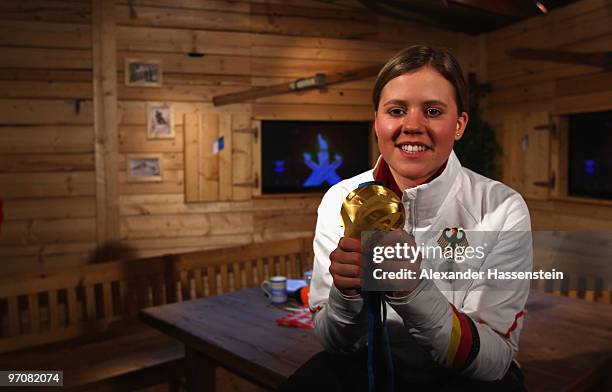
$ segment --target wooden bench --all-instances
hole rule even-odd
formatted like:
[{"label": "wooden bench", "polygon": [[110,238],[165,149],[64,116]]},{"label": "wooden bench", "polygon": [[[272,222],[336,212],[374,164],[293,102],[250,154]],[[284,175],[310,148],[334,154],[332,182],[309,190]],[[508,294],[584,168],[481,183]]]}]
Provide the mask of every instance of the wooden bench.
[{"label": "wooden bench", "polygon": [[574,232],[552,231],[537,231],[533,233],[534,245],[534,268],[549,271],[553,269],[563,272],[564,276],[563,281],[533,281],[532,289],[539,291],[597,302],[612,304],[612,240],[608,232],[594,232],[578,231]]},{"label": "wooden bench", "polygon": [[273,274],[299,278],[312,264],[312,237],[287,240],[128,261],[107,262],[47,276],[15,278],[0,284],[0,369],[31,369],[64,370],[64,387],[76,390],[130,390],[164,382],[175,382],[183,373],[183,348],[178,342],[151,329],[135,320],[137,313],[141,308],[224,293],[258,285]]}]

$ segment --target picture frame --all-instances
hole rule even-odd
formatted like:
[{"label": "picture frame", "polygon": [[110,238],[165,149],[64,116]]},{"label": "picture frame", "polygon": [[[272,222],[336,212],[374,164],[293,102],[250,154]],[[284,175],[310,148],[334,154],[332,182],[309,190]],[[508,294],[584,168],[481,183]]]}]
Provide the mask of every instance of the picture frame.
[{"label": "picture frame", "polygon": [[126,156],[126,164],[127,182],[163,182],[162,163],[162,158],[160,154],[131,154]]},{"label": "picture frame", "polygon": [[174,111],[172,105],[164,103],[152,102],[148,102],[146,106],[147,124],[147,139],[171,139],[175,138]]},{"label": "picture frame", "polygon": [[125,75],[125,86],[142,87],[160,87],[163,83],[163,79],[162,64],[160,60],[149,60],[130,58],[125,58],[125,67],[124,71]]}]

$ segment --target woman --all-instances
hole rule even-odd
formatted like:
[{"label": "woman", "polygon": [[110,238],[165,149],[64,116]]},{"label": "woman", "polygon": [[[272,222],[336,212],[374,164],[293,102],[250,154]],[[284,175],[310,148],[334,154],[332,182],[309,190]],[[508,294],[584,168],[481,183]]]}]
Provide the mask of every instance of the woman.
[{"label": "woman", "polygon": [[[445,233],[465,235],[464,243],[484,248],[482,257],[474,268],[479,271],[497,269],[506,271],[531,270],[532,254],[529,214],[525,203],[519,194],[502,184],[463,168],[452,150],[454,143],[462,138],[468,122],[466,85],[459,64],[449,53],[425,46],[412,46],[395,55],[379,72],[373,92],[374,126],[381,155],[374,169],[338,183],[325,194],[319,207],[314,246],[315,257],[310,302],[316,332],[326,350],[312,358],[283,385],[285,390],[311,390],[318,387],[324,390],[367,390],[370,381],[366,347],[367,312],[359,292],[361,285],[361,241],[343,236],[343,228],[338,223],[339,212],[345,197],[362,183],[374,180],[382,182],[399,196],[406,210],[405,231],[415,235],[418,243],[439,243]],[[522,327],[522,316],[529,289],[529,281],[506,281],[491,279],[485,274],[466,281],[420,279],[403,291],[385,293],[384,298],[396,390],[524,390],[521,373],[514,360],[518,350],[518,337]],[[423,262],[436,263],[424,257]],[[458,264],[440,263],[445,266]]]}]

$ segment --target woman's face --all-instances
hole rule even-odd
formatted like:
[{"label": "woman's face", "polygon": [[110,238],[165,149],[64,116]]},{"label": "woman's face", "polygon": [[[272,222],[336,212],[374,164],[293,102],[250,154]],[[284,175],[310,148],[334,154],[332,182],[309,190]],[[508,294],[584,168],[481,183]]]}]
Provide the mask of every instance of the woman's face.
[{"label": "woman's face", "polygon": [[374,123],[380,151],[401,189],[418,185],[427,182],[433,178],[446,162],[452,150],[454,141],[461,138],[468,120],[467,113],[458,114],[453,85],[431,67],[425,67],[392,79],[383,87]]}]

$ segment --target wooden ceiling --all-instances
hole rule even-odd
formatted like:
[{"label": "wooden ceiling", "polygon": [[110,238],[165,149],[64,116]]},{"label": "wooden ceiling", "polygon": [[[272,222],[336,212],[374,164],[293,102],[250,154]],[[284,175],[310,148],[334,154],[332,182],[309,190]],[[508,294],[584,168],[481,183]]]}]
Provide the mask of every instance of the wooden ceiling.
[{"label": "wooden ceiling", "polygon": [[340,5],[353,8],[365,8],[377,14],[430,25],[449,30],[471,34],[477,34],[489,32],[530,17],[544,14],[553,9],[572,3],[578,0],[439,0],[318,0],[326,3]]}]

